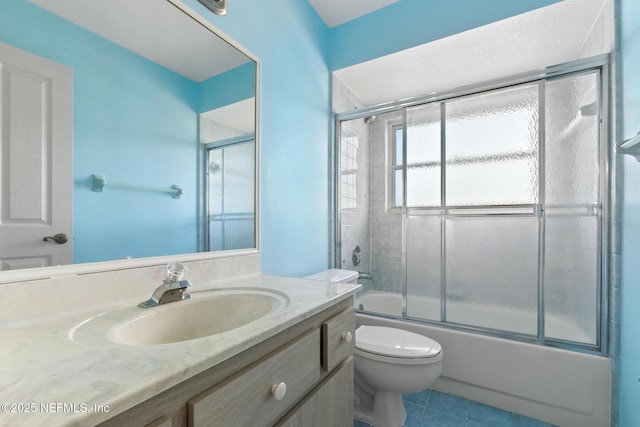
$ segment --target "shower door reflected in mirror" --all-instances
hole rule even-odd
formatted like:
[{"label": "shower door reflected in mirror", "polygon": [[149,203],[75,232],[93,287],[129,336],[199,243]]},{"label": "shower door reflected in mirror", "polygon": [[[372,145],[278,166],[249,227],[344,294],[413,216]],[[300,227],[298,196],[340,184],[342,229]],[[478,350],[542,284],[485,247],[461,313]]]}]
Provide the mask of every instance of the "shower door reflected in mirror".
[{"label": "shower door reflected in mirror", "polygon": [[206,251],[233,250],[254,247],[256,241],[254,224],[256,207],[255,202],[255,121],[247,119],[255,115],[255,98],[246,100],[216,108],[201,114],[199,120],[201,169],[204,183],[201,218],[201,230],[200,249]]},{"label": "shower door reflected in mirror", "polygon": [[240,249],[254,246],[254,207],[253,188],[254,184],[253,163],[253,138],[245,141],[232,140],[207,149],[207,199],[207,249],[212,251]]}]

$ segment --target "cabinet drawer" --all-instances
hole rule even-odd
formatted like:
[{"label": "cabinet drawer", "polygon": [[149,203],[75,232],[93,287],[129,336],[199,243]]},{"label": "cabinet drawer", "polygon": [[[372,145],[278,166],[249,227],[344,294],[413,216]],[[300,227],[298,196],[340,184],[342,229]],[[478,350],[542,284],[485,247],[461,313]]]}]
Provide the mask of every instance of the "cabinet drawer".
[{"label": "cabinet drawer", "polygon": [[[208,426],[249,426],[253,427],[271,425],[280,415],[294,404],[319,381],[321,373],[320,354],[320,331],[316,328],[294,342],[228,379],[212,389],[205,392],[188,402],[188,412],[189,426],[197,427]],[[278,401],[271,387],[281,383],[286,384],[286,394]]]},{"label": "cabinet drawer", "polygon": [[350,307],[322,324],[322,340],[323,350],[322,365],[324,370],[331,371],[344,360],[353,354],[355,343],[355,309]]}]

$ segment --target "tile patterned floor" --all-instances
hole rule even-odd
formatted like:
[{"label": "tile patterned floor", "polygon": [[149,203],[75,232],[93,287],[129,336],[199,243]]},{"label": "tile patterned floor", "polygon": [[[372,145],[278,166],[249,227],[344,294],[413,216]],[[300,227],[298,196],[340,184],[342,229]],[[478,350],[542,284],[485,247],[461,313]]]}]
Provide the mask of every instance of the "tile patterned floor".
[{"label": "tile patterned floor", "polygon": [[[404,427],[553,427],[551,424],[502,410],[462,398],[432,390],[426,390],[420,393],[408,394],[403,396],[407,413]],[[368,425],[354,419],[354,427],[368,427]]]}]

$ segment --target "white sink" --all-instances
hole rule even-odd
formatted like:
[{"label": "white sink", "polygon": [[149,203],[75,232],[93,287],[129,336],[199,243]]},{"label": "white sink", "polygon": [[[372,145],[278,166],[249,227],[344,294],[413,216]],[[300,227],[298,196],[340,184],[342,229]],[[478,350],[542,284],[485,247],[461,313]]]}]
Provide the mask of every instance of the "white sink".
[{"label": "white sink", "polygon": [[91,345],[104,345],[115,344],[135,346],[166,344],[201,338],[230,331],[285,309],[290,301],[285,294],[272,290],[248,288],[234,288],[192,292],[192,299],[174,302],[151,308],[129,307],[104,313],[82,322],[70,331],[70,338],[79,343]]}]

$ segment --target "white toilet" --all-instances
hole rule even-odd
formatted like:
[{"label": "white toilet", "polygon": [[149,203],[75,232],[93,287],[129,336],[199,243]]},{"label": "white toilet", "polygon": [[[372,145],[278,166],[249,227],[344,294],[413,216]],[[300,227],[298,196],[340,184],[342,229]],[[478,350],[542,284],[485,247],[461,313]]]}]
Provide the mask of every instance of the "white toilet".
[{"label": "white toilet", "polygon": [[401,394],[418,392],[427,389],[439,378],[442,371],[443,352],[439,343],[422,335],[396,328],[363,325],[356,328],[356,341],[354,354],[355,380],[355,401],[354,414],[357,419],[379,427],[399,427],[405,422],[406,413]]},{"label": "white toilet", "polygon": [[[378,427],[401,427],[405,420],[406,414],[401,394],[418,392],[428,388],[438,379],[441,373],[443,355],[441,346],[438,342],[422,335],[396,328],[362,325],[356,329],[356,339],[354,355],[355,376],[354,413],[355,418]],[[332,269],[309,276],[306,278],[329,281],[355,283],[359,273],[346,270]]]}]

